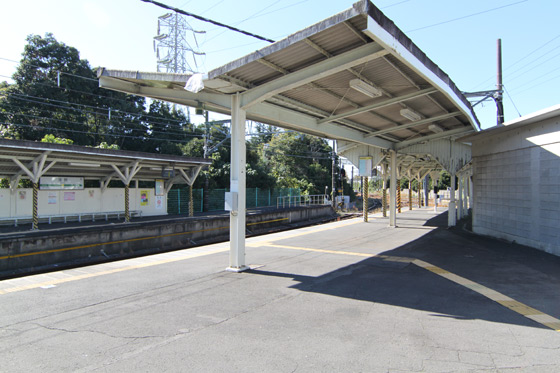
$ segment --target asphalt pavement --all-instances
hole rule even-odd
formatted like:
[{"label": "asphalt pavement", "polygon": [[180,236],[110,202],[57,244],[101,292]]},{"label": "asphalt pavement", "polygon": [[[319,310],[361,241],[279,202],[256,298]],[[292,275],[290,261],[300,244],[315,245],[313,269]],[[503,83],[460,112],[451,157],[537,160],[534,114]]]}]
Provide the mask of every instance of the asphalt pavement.
[{"label": "asphalt pavement", "polygon": [[432,208],[404,211],[398,217],[398,228],[388,228],[388,219],[372,213],[367,224],[357,218],[247,239],[246,259],[252,269],[242,273],[225,272],[228,262],[228,243],[219,244],[9,280],[0,281],[0,370],[4,372],[233,372],[422,372],[479,371],[560,372],[560,258],[524,246],[474,235],[459,227],[446,229],[447,213],[435,214]]}]

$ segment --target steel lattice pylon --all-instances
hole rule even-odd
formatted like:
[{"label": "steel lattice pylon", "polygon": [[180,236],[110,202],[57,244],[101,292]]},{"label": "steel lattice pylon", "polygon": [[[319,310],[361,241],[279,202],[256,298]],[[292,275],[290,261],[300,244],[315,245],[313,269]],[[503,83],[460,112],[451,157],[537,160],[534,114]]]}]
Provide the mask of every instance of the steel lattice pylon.
[{"label": "steel lattice pylon", "polygon": [[[197,31],[193,30],[184,17],[176,13],[168,13],[158,17],[158,23],[157,34],[153,39],[154,48],[157,58],[157,72],[184,73],[195,73],[200,71],[196,57],[204,55],[198,48],[197,35],[205,33],[205,31]],[[194,43],[189,42],[189,33],[192,33],[192,39]]]}]

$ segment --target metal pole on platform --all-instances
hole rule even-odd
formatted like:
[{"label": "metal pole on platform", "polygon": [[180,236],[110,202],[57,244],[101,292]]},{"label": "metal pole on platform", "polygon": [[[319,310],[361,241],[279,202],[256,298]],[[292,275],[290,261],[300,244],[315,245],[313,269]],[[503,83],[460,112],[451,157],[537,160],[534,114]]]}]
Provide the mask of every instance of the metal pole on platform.
[{"label": "metal pole on platform", "polygon": [[249,269],[245,264],[245,233],[246,211],[246,155],[245,132],[246,112],[241,107],[239,93],[231,96],[232,100],[231,121],[231,160],[230,183],[230,190],[233,195],[237,195],[237,209],[230,210],[230,265],[227,269],[228,271],[239,272]]},{"label": "metal pole on platform", "polygon": [[448,226],[451,227],[456,225],[457,217],[456,213],[455,194],[455,184],[456,186],[455,177],[456,177],[455,173],[451,173],[451,183],[450,200],[448,208]]},{"label": "metal pole on platform", "polygon": [[396,214],[397,208],[396,187],[398,182],[397,179],[397,153],[395,150],[391,150],[391,157],[390,163],[391,161],[390,170],[391,168],[390,189],[390,218],[389,227],[397,227],[396,221],[397,223]]}]

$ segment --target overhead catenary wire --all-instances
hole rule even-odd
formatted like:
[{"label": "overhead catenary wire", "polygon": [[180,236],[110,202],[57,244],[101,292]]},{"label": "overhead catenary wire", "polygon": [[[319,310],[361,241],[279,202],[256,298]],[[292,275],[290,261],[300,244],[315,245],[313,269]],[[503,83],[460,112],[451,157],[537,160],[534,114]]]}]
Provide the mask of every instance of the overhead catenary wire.
[{"label": "overhead catenary wire", "polygon": [[502,85],[503,88],[511,102],[517,112],[520,118],[522,116],[514,102],[505,85]]},{"label": "overhead catenary wire", "polygon": [[515,5],[529,1],[527,0],[522,0],[516,2],[497,7],[478,12],[448,20],[429,25],[410,30],[407,30],[406,33],[414,32],[417,31],[429,28],[456,21],[464,19],[483,14]]},{"label": "overhead catenary wire", "polygon": [[[534,53],[540,50],[546,46],[559,38],[560,38],[560,34],[559,34],[538,47],[525,55],[516,61],[505,68],[504,71],[507,71],[519,63],[528,58],[534,55]],[[488,78],[482,82],[476,85],[473,89],[475,89],[485,84],[493,79],[495,79],[495,76],[493,76]]]}]

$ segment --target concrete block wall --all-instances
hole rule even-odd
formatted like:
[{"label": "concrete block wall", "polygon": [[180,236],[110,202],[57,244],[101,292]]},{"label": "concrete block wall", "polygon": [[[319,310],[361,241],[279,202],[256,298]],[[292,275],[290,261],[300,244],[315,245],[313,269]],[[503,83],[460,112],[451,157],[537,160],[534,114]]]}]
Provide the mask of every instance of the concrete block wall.
[{"label": "concrete block wall", "polygon": [[540,249],[560,256],[560,127],[557,119],[547,122],[530,125],[522,128],[486,138],[482,141],[473,141],[473,179],[474,189],[473,232],[504,239]]}]

